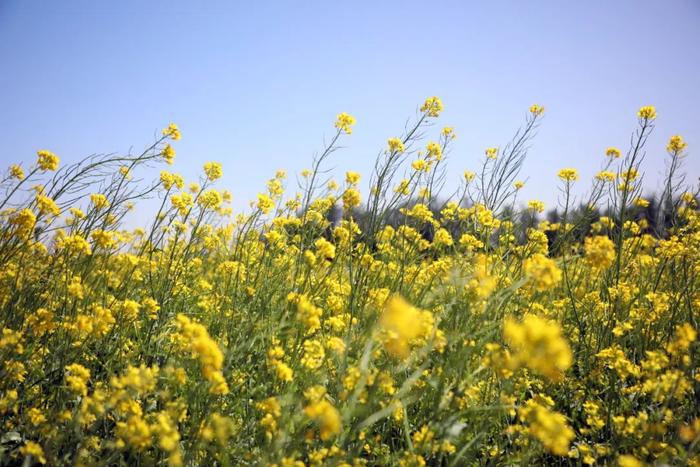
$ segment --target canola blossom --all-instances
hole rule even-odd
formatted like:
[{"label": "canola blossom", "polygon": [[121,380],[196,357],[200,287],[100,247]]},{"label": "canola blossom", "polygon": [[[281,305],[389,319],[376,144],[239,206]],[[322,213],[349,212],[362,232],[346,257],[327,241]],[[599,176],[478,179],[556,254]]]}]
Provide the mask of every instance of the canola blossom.
[{"label": "canola blossom", "polygon": [[[205,162],[200,176],[190,181],[172,171],[180,128],[171,122],[141,154],[93,156],[86,162],[67,164],[49,150],[39,150],[33,163],[9,165],[0,180],[0,465],[266,465],[279,467],[401,465],[700,465],[700,383],[697,309],[700,305],[700,221],[697,186],[687,185],[681,174],[690,147],[680,134],[669,137],[664,189],[659,200],[643,190],[645,144],[653,130],[657,111],[649,105],[630,117],[632,144],[627,152],[611,147],[599,152],[597,174],[587,181],[574,167],[551,171],[562,192],[555,212],[539,200],[522,199],[530,138],[546,114],[541,104],[524,109],[525,125],[514,140],[473,155],[481,167],[456,167],[450,156],[456,133],[452,127],[433,128],[445,107],[437,96],[420,103],[404,133],[384,140],[371,174],[348,171],[337,182],[325,177],[339,148],[350,146],[356,119],[344,112],[328,125],[335,136],[299,178],[299,192],[287,186],[287,172],[279,169],[242,213],[232,211],[232,193],[222,188],[225,168],[218,162]],[[450,197],[442,182],[451,176],[457,188]],[[142,179],[151,167],[159,167],[151,184]],[[146,217],[145,197],[156,211]]]}]

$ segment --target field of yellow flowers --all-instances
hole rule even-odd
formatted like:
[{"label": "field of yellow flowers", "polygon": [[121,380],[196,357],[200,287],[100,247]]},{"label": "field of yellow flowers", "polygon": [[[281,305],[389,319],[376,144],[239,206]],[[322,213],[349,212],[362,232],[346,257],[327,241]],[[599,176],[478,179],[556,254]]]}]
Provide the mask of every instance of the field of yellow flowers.
[{"label": "field of yellow flowers", "polygon": [[[700,379],[697,334],[700,300],[700,225],[695,192],[681,184],[686,144],[679,135],[668,141],[668,169],[657,220],[639,216],[645,143],[652,133],[657,112],[651,106],[640,108],[629,151],[610,148],[600,156],[601,172],[588,184],[570,167],[559,172],[564,211],[557,222],[536,219],[544,204],[534,199],[519,210],[520,168],[545,108],[532,105],[523,126],[507,146],[487,149],[479,173],[464,172],[459,188],[450,198],[438,195],[448,173],[445,162],[456,133],[450,128],[433,129],[444,105],[436,96],[426,100],[403,135],[390,138],[377,159],[366,195],[359,192],[360,173],[348,172],[342,184],[326,179],[327,167],[340,143],[352,133],[355,118],[340,113],[332,139],[300,176],[300,193],[285,197],[286,174],[280,170],[245,214],[231,214],[231,194],[215,187],[223,172],[220,163],[206,163],[200,180],[189,182],[166,170],[150,185],[136,178],[139,171],[174,161],[179,129],[172,123],[141,155],[92,157],[64,167],[54,153],[42,149],[31,167],[11,166],[0,181],[0,465],[253,465],[298,466],[563,464],[588,465],[700,464]],[[125,230],[123,221],[144,197],[159,200],[157,213],[138,228]],[[574,188],[585,193],[580,207],[573,205]]]}]

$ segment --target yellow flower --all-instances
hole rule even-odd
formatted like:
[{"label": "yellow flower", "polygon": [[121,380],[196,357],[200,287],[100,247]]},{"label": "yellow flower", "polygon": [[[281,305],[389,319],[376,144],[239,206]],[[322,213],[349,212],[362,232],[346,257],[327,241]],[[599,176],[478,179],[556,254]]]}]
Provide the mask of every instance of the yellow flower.
[{"label": "yellow flower", "polygon": [[420,109],[420,111],[425,113],[429,117],[438,117],[440,113],[444,108],[442,102],[438,96],[434,96],[425,100],[424,104]]},{"label": "yellow flower", "polygon": [[223,202],[223,198],[220,192],[216,190],[208,190],[201,193],[197,200],[197,204],[205,208],[215,209],[219,207]]},{"label": "yellow flower", "polygon": [[56,204],[54,200],[46,196],[38,194],[36,197],[37,207],[40,214],[44,215],[46,214],[54,216],[58,216],[61,212],[60,207]]},{"label": "yellow flower", "polygon": [[325,358],[325,349],[320,341],[314,339],[303,341],[303,348],[304,352],[301,361],[302,365],[307,368],[312,370],[320,368]]},{"label": "yellow flower", "polygon": [[90,195],[90,199],[96,210],[99,210],[104,208],[109,207],[110,204],[105,195],[97,193]]},{"label": "yellow flower", "polygon": [[129,180],[131,179],[130,170],[128,166],[121,166],[119,169],[119,173],[127,180]]},{"label": "yellow flower", "polygon": [[498,154],[498,148],[494,147],[490,147],[485,150],[486,157],[490,159],[496,159]]},{"label": "yellow flower", "polygon": [[283,362],[279,361],[275,361],[273,364],[275,371],[276,377],[282,381],[289,382],[293,380],[294,371],[287,365]]},{"label": "yellow flower", "polygon": [[359,173],[353,171],[350,171],[346,172],[346,177],[345,179],[347,184],[353,186],[353,185],[357,185],[359,182],[361,177]]},{"label": "yellow flower", "polygon": [[41,170],[48,171],[54,171],[58,168],[59,162],[59,158],[53,153],[49,151],[45,150],[40,150],[37,152],[38,158],[37,164]]},{"label": "yellow flower", "polygon": [[20,447],[20,453],[23,455],[29,457],[30,455],[33,459],[42,464],[46,464],[47,461],[44,454],[42,447],[38,444],[32,441],[27,441],[21,449]]},{"label": "yellow flower", "polygon": [[[297,309],[297,318],[305,327],[307,334],[312,334],[322,326],[320,320],[323,310],[312,303],[305,294],[290,293],[287,297],[287,300],[291,303],[295,304]],[[284,355],[283,351],[280,347],[279,350],[283,356]]]},{"label": "yellow flower", "polygon": [[444,228],[439,228],[435,233],[433,240],[433,245],[438,247],[442,246],[447,247],[452,246],[454,242],[450,233]]},{"label": "yellow flower", "polygon": [[192,356],[198,359],[202,368],[202,375],[211,383],[210,392],[213,394],[227,394],[229,390],[226,382],[221,372],[224,358],[222,352],[217,344],[210,336],[206,328],[202,325],[190,319],[186,316],[182,314],[178,314],[175,323],[178,330],[178,339],[182,343],[183,347],[191,352]]},{"label": "yellow flower", "polygon": [[621,157],[621,153],[619,149],[614,147],[608,147],[606,150],[606,155],[611,158],[619,158]]},{"label": "yellow flower", "polygon": [[134,415],[125,421],[116,423],[115,432],[118,438],[117,445],[123,447],[127,445],[132,447],[138,451],[142,451],[148,448],[151,444],[152,431],[150,427],[140,415]]},{"label": "yellow flower", "polygon": [[166,144],[163,149],[161,153],[161,155],[165,160],[167,164],[172,165],[174,161],[175,155],[176,154],[174,149],[170,144]]},{"label": "yellow flower", "polygon": [[10,167],[10,176],[15,179],[19,180],[23,180],[25,177],[24,171],[23,170],[20,166],[15,164]]},{"label": "yellow flower", "polygon": [[523,261],[523,270],[525,275],[537,291],[544,291],[549,289],[556,285],[561,279],[562,275],[561,270],[557,267],[555,262],[542,254],[538,253]]},{"label": "yellow flower", "polygon": [[618,460],[619,467],[644,467],[644,462],[640,461],[635,457],[631,455],[624,454],[619,456],[617,460]]},{"label": "yellow flower", "polygon": [[76,363],[77,364],[72,364],[65,367],[66,373],[65,379],[68,386],[75,393],[85,396],[87,395],[87,382],[90,377],[90,371],[81,365]]},{"label": "yellow flower", "polygon": [[539,116],[543,114],[545,109],[543,108],[545,107],[535,104],[533,104],[530,108],[530,110],[531,114],[535,116]]},{"label": "yellow flower", "polygon": [[442,156],[442,149],[438,143],[433,142],[429,142],[426,147],[426,159],[432,159],[441,160]]},{"label": "yellow flower", "polygon": [[305,415],[312,419],[318,425],[320,433],[320,438],[323,440],[327,440],[336,435],[339,434],[342,428],[342,423],[339,411],[329,402],[325,398],[311,404],[304,408]]},{"label": "yellow flower", "polygon": [[681,135],[675,135],[670,138],[666,148],[669,153],[673,154],[677,154],[682,152],[687,146]]},{"label": "yellow flower", "polygon": [[420,171],[424,170],[427,166],[425,160],[421,159],[417,159],[411,163],[411,167],[416,171]]},{"label": "yellow flower", "polygon": [[342,354],[345,352],[346,348],[345,342],[341,338],[333,336],[327,339],[326,343],[326,347],[337,354]]},{"label": "yellow flower", "polygon": [[163,136],[168,137],[175,141],[179,140],[181,138],[181,134],[177,125],[173,123],[170,123],[162,132]]},{"label": "yellow flower", "polygon": [[602,171],[595,175],[595,179],[605,182],[611,182],[615,180],[616,176],[617,175],[613,172],[609,171]]},{"label": "yellow flower", "polygon": [[518,411],[519,418],[527,424],[527,433],[541,442],[544,447],[551,453],[558,456],[564,456],[568,454],[570,442],[575,438],[575,433],[567,423],[565,416],[550,409],[553,403],[549,397],[537,396],[529,400]]},{"label": "yellow flower", "polygon": [[606,236],[596,236],[592,237],[587,237],[584,242],[585,257],[588,264],[597,269],[604,269],[610,266],[614,262],[616,255],[613,242]]},{"label": "yellow flower", "polygon": [[412,306],[401,297],[396,295],[389,299],[380,318],[380,326],[384,334],[384,346],[389,354],[400,359],[404,359],[410,355],[410,343],[416,339],[426,337],[432,332],[433,326],[433,318],[430,312],[420,310]]},{"label": "yellow flower", "polygon": [[638,112],[638,116],[640,119],[647,120],[652,120],[656,118],[656,110],[654,106],[645,106],[640,108]]},{"label": "yellow flower", "polygon": [[346,211],[350,210],[360,204],[361,200],[360,192],[353,188],[348,188],[343,194],[342,198],[343,202],[343,206]]},{"label": "yellow flower", "polygon": [[268,214],[274,207],[274,201],[267,195],[262,193],[257,196],[258,200],[257,207],[261,210],[263,214]]},{"label": "yellow flower", "polygon": [[444,127],[441,132],[441,133],[446,140],[455,139],[456,135],[453,128],[451,127]]},{"label": "yellow flower", "polygon": [[214,181],[221,178],[223,174],[222,167],[220,163],[214,162],[208,162],[204,164],[204,170],[207,177],[209,181]]},{"label": "yellow flower", "polygon": [[104,248],[109,249],[116,246],[117,242],[114,236],[113,232],[100,229],[98,229],[91,232],[91,237],[94,242],[96,246]]},{"label": "yellow flower", "polygon": [[32,232],[35,226],[36,222],[36,217],[33,212],[29,209],[25,208],[11,216],[9,223],[15,227],[15,231],[17,236],[22,237],[26,236]]},{"label": "yellow flower", "polygon": [[563,168],[565,169],[561,169],[558,173],[558,177],[564,181],[570,182],[578,180],[579,176],[577,170],[572,168]]},{"label": "yellow flower", "polygon": [[537,200],[531,200],[529,201],[528,202],[528,208],[531,209],[536,212],[541,213],[545,210],[545,206],[544,202]]},{"label": "yellow flower", "polygon": [[513,351],[512,360],[514,365],[523,365],[553,380],[561,380],[563,373],[572,365],[572,353],[566,340],[561,334],[561,329],[557,323],[544,319],[532,314],[526,314],[521,323],[509,318],[505,318],[503,331],[504,337]]},{"label": "yellow flower", "polygon": [[[178,451],[178,445],[180,438],[176,423],[174,423],[169,414],[165,412],[160,412],[157,416],[155,425],[152,428],[159,438],[159,446],[165,451],[170,453]],[[170,461],[169,464],[172,466],[174,462]]]},{"label": "yellow flower", "polygon": [[331,243],[323,238],[320,238],[315,241],[315,244],[318,254],[322,257],[329,260],[333,259],[335,256],[335,246]]},{"label": "yellow flower", "polygon": [[402,153],[406,150],[403,143],[399,138],[393,137],[388,139],[388,149],[390,153]]},{"label": "yellow flower", "polygon": [[356,122],[355,118],[350,115],[346,113],[342,113],[338,115],[334,126],[347,134],[352,134],[352,127]]}]

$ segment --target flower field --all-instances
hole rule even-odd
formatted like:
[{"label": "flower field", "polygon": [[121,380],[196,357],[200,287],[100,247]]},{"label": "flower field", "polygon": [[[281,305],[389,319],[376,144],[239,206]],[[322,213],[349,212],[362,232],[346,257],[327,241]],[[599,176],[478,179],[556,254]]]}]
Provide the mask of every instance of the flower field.
[{"label": "flower field", "polygon": [[[438,466],[538,464],[639,466],[649,464],[700,465],[700,347],[697,341],[700,299],[700,220],[697,209],[698,188],[686,185],[682,165],[687,149],[682,137],[673,135],[667,146],[667,165],[663,192],[652,202],[642,196],[642,178],[647,138],[654,138],[655,108],[646,106],[630,117],[631,147],[600,153],[600,171],[591,181],[581,180],[575,168],[560,169],[561,207],[555,219],[543,217],[543,202],[520,199],[520,171],[545,109],[534,104],[510,144],[486,149],[477,173],[446,168],[455,130],[437,125],[444,104],[434,96],[421,105],[403,134],[389,138],[366,179],[370,189],[363,193],[361,174],[349,171],[339,184],[327,178],[339,145],[351,145],[354,117],[340,113],[329,141],[299,178],[299,192],[288,194],[286,172],[279,171],[244,214],[231,211],[231,193],[218,187],[223,168],[216,162],[206,163],[198,181],[167,171],[175,161],[179,128],[172,123],[141,154],[96,156],[66,166],[49,150],[39,150],[34,165],[9,167],[0,180],[0,465],[235,465]],[[151,219],[133,215],[146,197],[157,202]],[[448,194],[446,178],[459,172],[460,186]],[[144,181],[139,173],[163,169],[156,181]]]}]

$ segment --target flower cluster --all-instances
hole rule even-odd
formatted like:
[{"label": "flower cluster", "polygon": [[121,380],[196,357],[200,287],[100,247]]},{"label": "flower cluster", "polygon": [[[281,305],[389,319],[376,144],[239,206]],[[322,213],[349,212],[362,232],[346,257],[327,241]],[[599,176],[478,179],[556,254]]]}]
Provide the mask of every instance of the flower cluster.
[{"label": "flower cluster", "polygon": [[[700,304],[700,223],[696,190],[681,176],[688,143],[678,135],[668,141],[669,160],[661,203],[644,191],[644,145],[653,129],[654,107],[640,108],[629,153],[608,147],[588,188],[577,170],[565,167],[558,174],[564,185],[557,203],[520,199],[525,187],[517,160],[526,153],[507,143],[487,149],[478,166],[453,173],[447,169],[455,131],[433,125],[444,109],[439,97],[427,98],[405,131],[380,146],[365,195],[360,173],[350,170],[337,182],[328,176],[329,161],[356,123],[349,114],[338,115],[333,139],[300,177],[299,191],[287,192],[285,171],[277,171],[243,213],[231,214],[231,193],[222,188],[223,167],[208,161],[194,180],[163,170],[151,184],[138,181],[157,165],[173,164],[180,129],[172,123],[143,154],[92,159],[59,168],[58,156],[39,150],[37,161],[11,165],[0,181],[0,383],[0,465],[267,465],[281,467],[399,465],[699,465],[700,451],[698,308]],[[527,144],[545,108],[533,105],[518,136]],[[457,181],[453,198],[440,189],[453,174]],[[136,202],[150,198],[142,211]]]}]

